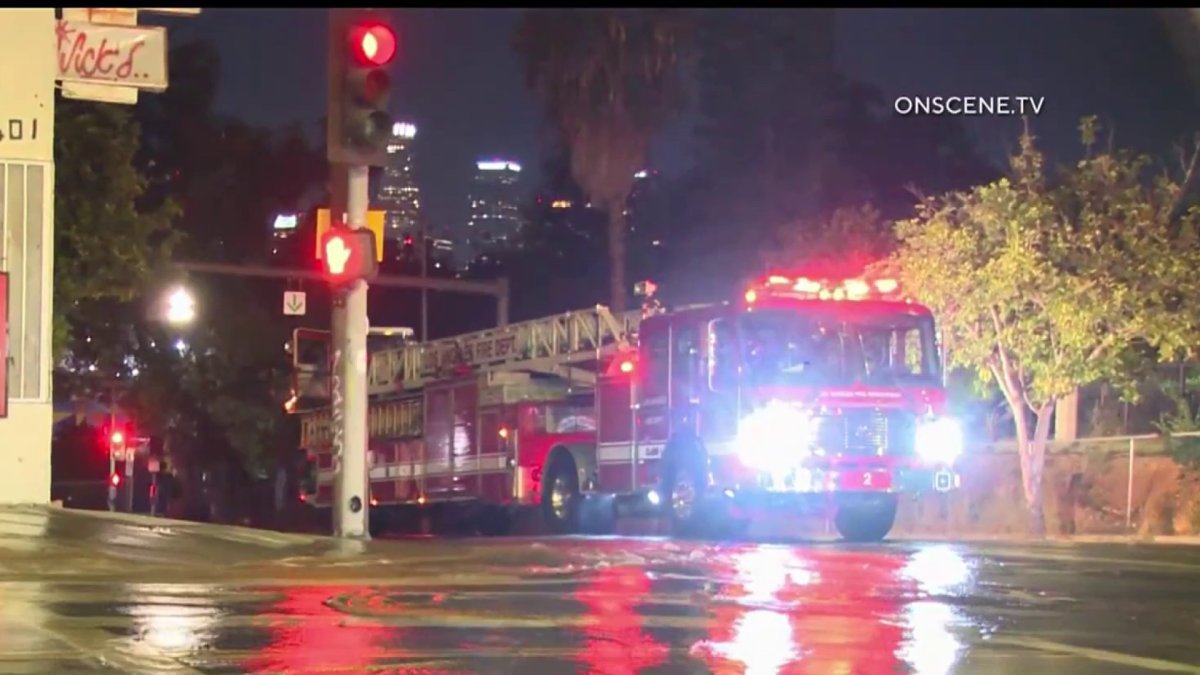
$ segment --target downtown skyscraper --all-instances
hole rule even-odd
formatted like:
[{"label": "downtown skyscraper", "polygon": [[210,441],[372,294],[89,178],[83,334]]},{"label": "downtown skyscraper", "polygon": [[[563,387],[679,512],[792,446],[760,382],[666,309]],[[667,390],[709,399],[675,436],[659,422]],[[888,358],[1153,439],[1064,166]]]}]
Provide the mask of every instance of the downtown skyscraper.
[{"label": "downtown skyscraper", "polygon": [[383,170],[376,197],[377,206],[386,211],[385,222],[385,238],[400,245],[406,237],[418,237],[421,229],[420,193],[415,181],[413,145],[417,130],[415,124],[398,122],[393,125],[391,137],[387,146],[388,161]]},{"label": "downtown skyscraper", "polygon": [[470,213],[468,224],[467,244],[471,257],[484,253],[490,248],[506,243],[518,234],[523,220],[519,206],[521,166],[516,162],[503,159],[490,159],[477,161],[475,176],[469,193]]}]

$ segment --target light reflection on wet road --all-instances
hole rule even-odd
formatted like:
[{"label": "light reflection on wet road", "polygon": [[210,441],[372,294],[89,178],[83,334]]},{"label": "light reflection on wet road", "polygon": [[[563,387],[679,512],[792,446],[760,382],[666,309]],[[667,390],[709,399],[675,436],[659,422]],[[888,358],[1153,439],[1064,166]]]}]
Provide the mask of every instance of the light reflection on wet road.
[{"label": "light reflection on wet road", "polygon": [[345,544],[326,539],[152,520],[27,509],[0,511],[0,673],[194,672],[659,673],[1024,673],[1065,673],[1200,672],[1200,549],[1110,545],[979,546],[905,543],[866,547],[824,543],[781,545],[676,542],[659,539],[445,540]]}]

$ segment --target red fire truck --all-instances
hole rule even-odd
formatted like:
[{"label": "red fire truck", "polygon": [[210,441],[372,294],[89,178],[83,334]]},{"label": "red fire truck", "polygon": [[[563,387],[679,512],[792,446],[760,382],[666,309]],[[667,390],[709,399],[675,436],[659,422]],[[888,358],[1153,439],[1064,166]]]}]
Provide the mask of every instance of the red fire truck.
[{"label": "red fire truck", "polygon": [[[537,508],[553,533],[579,532],[583,513],[662,513],[677,532],[696,532],[715,522],[744,522],[763,509],[794,514],[826,510],[845,539],[864,541],[883,539],[892,527],[900,493],[955,488],[959,482],[953,466],[963,446],[962,430],[944,413],[946,404],[934,320],[929,310],[905,297],[892,279],[827,281],[774,275],[755,283],[738,302],[616,315],[601,307],[438,341],[371,353],[370,466],[372,515],[434,505],[466,507],[484,532],[502,532],[516,510]],[[327,411],[309,411],[302,421],[302,443],[314,460],[307,502],[325,508],[333,495]]]}]

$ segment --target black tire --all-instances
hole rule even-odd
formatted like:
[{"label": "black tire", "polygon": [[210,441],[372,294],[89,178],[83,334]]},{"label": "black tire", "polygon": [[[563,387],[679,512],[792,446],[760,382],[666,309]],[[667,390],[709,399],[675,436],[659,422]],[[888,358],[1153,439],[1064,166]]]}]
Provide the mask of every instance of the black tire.
[{"label": "black tire", "polygon": [[505,536],[511,531],[512,519],[508,510],[501,506],[484,506],[479,509],[476,515],[476,522],[479,533],[484,536],[491,537]]},{"label": "black tire", "polygon": [[[551,533],[561,535],[578,533],[580,528],[580,507],[581,497],[575,463],[572,457],[565,453],[558,453],[553,455],[543,477],[541,500],[541,510],[544,524]],[[556,485],[565,492],[560,495],[566,498],[557,507],[554,498]]]},{"label": "black tire", "polygon": [[[703,528],[703,520],[702,507],[708,480],[707,468],[700,452],[689,449],[682,450],[668,454],[660,488],[660,495],[674,536],[691,537],[701,535]],[[690,509],[685,509],[682,491],[685,482],[690,483],[692,491]]]},{"label": "black tire", "polygon": [[898,502],[894,495],[880,500],[862,504],[844,505],[839,507],[835,519],[835,524],[844,541],[860,543],[872,543],[884,540],[892,528],[896,517]]}]

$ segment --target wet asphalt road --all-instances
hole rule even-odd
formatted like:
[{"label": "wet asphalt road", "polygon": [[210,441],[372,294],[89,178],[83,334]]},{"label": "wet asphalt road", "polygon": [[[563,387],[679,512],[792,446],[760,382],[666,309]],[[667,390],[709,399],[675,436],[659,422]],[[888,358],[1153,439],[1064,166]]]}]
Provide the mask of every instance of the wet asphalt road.
[{"label": "wet asphalt road", "polygon": [[191,672],[648,673],[1016,673],[1022,675],[1200,671],[1200,548],[1116,545],[976,545],[901,543],[864,547],[830,543],[719,544],[631,538],[382,541],[363,544],[214,526],[56,510],[0,510],[0,673]]}]

